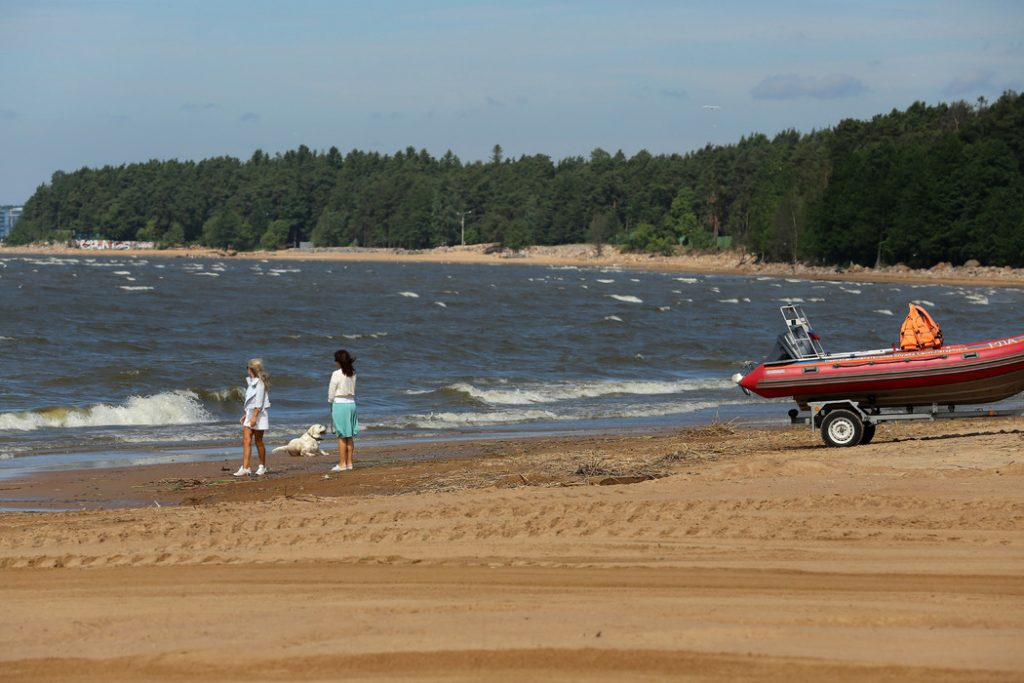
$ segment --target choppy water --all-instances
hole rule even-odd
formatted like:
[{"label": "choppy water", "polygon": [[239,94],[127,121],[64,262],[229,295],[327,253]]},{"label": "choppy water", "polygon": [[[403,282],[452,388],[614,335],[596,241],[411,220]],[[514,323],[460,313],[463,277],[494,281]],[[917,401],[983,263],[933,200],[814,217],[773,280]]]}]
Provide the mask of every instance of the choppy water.
[{"label": "choppy water", "polygon": [[84,256],[77,258],[0,257],[0,476],[13,469],[110,464],[222,453],[236,449],[242,384],[247,358],[261,356],[272,374],[270,445],[283,444],[313,422],[327,422],[326,390],[336,348],[347,347],[357,358],[359,410],[366,440],[556,431],[625,429],[702,423],[716,418],[755,421],[783,420],[789,404],[744,397],[728,378],[747,360],[758,359],[770,348],[781,324],[780,304],[802,303],[829,351],[888,347],[895,339],[909,300],[924,303],[940,323],[949,342],[981,340],[1024,331],[1024,292],[1018,289],[868,284],[509,265],[494,266],[184,259]]}]

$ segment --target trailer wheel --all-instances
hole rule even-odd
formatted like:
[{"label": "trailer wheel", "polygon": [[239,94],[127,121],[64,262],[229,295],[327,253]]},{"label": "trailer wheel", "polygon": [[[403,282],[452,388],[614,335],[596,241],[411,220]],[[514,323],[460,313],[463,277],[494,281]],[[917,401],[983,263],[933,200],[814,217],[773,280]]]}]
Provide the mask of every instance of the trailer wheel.
[{"label": "trailer wheel", "polygon": [[876,425],[872,423],[865,423],[863,426],[863,433],[860,441],[860,445],[866,445],[870,443],[875,435],[876,429]]},{"label": "trailer wheel", "polygon": [[860,443],[864,433],[864,427],[859,417],[850,410],[836,409],[828,413],[822,421],[821,430],[822,439],[829,447],[851,447]]}]

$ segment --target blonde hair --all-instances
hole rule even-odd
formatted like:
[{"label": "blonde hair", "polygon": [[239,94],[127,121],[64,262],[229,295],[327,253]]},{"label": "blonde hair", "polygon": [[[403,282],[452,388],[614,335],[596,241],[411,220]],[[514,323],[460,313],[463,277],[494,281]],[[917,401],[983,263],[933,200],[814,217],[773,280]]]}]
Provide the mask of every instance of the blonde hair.
[{"label": "blonde hair", "polygon": [[248,361],[248,367],[254,371],[259,379],[263,382],[265,388],[269,390],[270,386],[270,377],[264,368],[262,359],[258,358],[253,358]]}]

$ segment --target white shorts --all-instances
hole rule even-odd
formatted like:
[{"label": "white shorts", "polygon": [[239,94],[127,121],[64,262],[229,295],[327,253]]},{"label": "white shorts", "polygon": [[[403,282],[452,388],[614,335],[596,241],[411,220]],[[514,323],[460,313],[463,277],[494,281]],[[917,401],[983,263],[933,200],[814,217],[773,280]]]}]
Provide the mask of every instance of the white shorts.
[{"label": "white shorts", "polygon": [[[267,410],[261,410],[257,418],[255,427],[251,427],[254,431],[266,431],[269,427],[269,419]],[[243,427],[251,425],[254,409],[246,409],[245,422]]]}]

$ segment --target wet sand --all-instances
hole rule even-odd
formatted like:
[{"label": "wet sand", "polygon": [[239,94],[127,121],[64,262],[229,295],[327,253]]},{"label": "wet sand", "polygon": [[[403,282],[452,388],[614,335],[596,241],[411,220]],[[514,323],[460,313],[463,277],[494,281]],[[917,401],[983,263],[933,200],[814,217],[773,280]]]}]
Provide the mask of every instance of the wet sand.
[{"label": "wet sand", "polygon": [[[828,450],[809,429],[751,430],[721,424],[674,432],[430,445],[429,452],[365,453],[378,463],[324,479],[329,458],[276,462],[266,480],[231,480],[222,469],[237,462],[192,463],[186,476],[177,465],[91,472],[91,505],[145,495],[145,507],[0,515],[0,677],[4,680],[181,680],[775,680],[1010,681],[1024,676],[1024,417],[883,426],[870,446]],[[34,485],[72,487],[73,475],[34,477]]]}]

